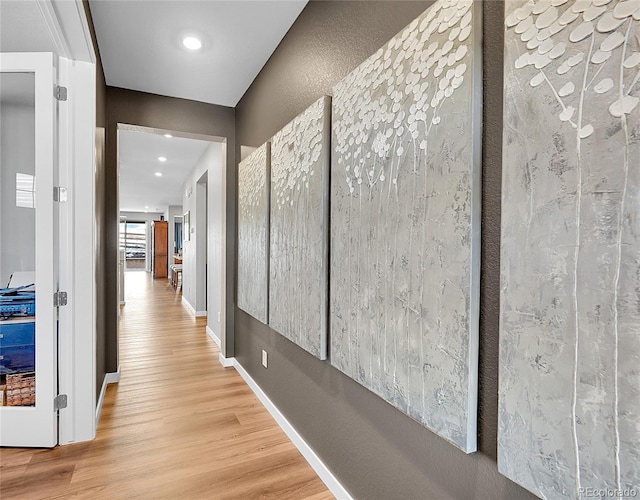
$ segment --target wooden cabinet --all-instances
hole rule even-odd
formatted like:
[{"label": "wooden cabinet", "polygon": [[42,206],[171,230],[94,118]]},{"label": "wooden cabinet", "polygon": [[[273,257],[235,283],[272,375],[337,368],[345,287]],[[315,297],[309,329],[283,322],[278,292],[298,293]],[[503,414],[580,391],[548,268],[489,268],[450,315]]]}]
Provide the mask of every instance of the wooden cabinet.
[{"label": "wooden cabinet", "polygon": [[152,224],[153,232],[153,278],[167,278],[168,258],[168,225],[167,221],[154,221]]}]

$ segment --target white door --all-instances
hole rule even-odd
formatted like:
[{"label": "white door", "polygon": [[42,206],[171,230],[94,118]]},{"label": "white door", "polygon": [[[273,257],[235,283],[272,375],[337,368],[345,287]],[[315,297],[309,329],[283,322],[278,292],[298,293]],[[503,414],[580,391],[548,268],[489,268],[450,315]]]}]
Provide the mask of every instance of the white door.
[{"label": "white door", "polygon": [[[58,282],[58,229],[57,204],[54,200],[54,187],[57,181],[57,101],[54,95],[57,57],[50,53],[0,53],[0,287],[36,284],[23,290],[10,301],[0,295],[0,385],[4,386],[0,395],[3,404],[0,408],[0,445],[22,447],[54,447],[58,442],[58,419],[54,404],[58,386],[57,347],[58,332],[57,309],[53,304]],[[35,292],[35,304],[29,301]]]}]

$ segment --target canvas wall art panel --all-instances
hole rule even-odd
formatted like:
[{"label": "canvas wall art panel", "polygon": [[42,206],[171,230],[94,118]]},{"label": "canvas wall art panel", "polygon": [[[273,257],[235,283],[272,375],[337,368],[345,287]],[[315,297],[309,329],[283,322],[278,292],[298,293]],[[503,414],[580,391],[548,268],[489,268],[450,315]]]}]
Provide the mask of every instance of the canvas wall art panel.
[{"label": "canvas wall art panel", "polygon": [[[501,261],[501,306],[498,462],[501,473],[543,498],[579,498],[589,491],[623,492],[640,486],[640,105],[640,1],[512,1],[505,3],[505,68]],[[597,497],[621,494],[597,493]]]},{"label": "canvas wall art panel", "polygon": [[237,299],[238,307],[262,322],[266,324],[268,320],[268,260],[269,216],[269,177],[270,143],[265,143],[239,163],[238,178],[238,268]]},{"label": "canvas wall art panel", "polygon": [[476,420],[477,388],[481,101],[480,6],[471,1],[438,1],[334,88],[332,121],[330,292],[330,356],[331,364],[465,452],[476,450]]},{"label": "canvas wall art panel", "polygon": [[330,139],[330,97],[323,97],[298,116],[274,136],[271,141],[271,194],[270,247],[270,301],[269,326],[320,359],[327,359],[328,266],[328,215]]}]

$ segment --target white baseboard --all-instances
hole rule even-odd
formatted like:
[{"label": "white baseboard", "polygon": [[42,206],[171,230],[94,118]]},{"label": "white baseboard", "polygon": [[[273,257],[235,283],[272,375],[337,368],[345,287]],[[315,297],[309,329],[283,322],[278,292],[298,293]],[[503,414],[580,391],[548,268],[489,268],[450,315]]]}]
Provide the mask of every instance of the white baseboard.
[{"label": "white baseboard", "polygon": [[96,408],[95,423],[97,429],[106,391],[107,384],[118,383],[120,380],[121,369],[119,365],[117,372],[113,373],[106,373],[104,379],[100,393]]},{"label": "white baseboard", "polygon": [[229,358],[233,360],[233,365],[235,368],[290,439],[321,479],[335,497],[340,500],[351,500],[352,497],[312,449],[304,440],[275,405],[235,358]]},{"label": "white baseboard", "polygon": [[230,367],[234,367],[236,362],[235,363],[235,358],[225,358],[221,352],[219,355],[219,360],[222,366],[226,368]]},{"label": "white baseboard", "polygon": [[183,295],[181,299],[182,304],[193,314],[195,315],[196,312],[192,305],[189,302]]},{"label": "white baseboard", "polygon": [[202,317],[207,315],[207,311],[196,311],[195,309],[183,295],[181,299],[182,303],[194,316],[198,317]]},{"label": "white baseboard", "polygon": [[209,337],[215,342],[219,349],[221,349],[221,341],[220,339],[211,328],[207,325],[206,328],[206,332]]}]

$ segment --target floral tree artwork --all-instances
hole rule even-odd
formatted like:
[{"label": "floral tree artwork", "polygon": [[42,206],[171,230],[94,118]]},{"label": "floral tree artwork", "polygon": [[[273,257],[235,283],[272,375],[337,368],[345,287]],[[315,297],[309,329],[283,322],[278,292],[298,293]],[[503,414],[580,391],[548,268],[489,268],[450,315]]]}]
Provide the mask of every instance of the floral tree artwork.
[{"label": "floral tree artwork", "polygon": [[271,185],[270,260],[270,301],[269,326],[320,359],[326,359],[327,353],[328,271],[328,206],[330,111],[331,101],[329,97],[323,97],[279,131],[271,140]]},{"label": "floral tree artwork", "polygon": [[238,264],[237,303],[239,308],[266,324],[268,319],[268,248],[269,226],[269,173],[270,143],[265,143],[239,163],[238,172]]},{"label": "floral tree artwork", "polygon": [[640,0],[508,0],[505,7],[505,72],[501,263],[501,316],[498,463],[501,472],[543,498],[579,498],[589,491],[608,491],[604,496],[622,496],[640,485],[640,124]]},{"label": "floral tree artwork", "polygon": [[330,363],[402,411],[468,453],[476,450],[480,177],[479,172],[480,116],[479,68],[480,60],[480,11],[473,1],[438,1],[333,88],[332,129],[330,288]]}]

